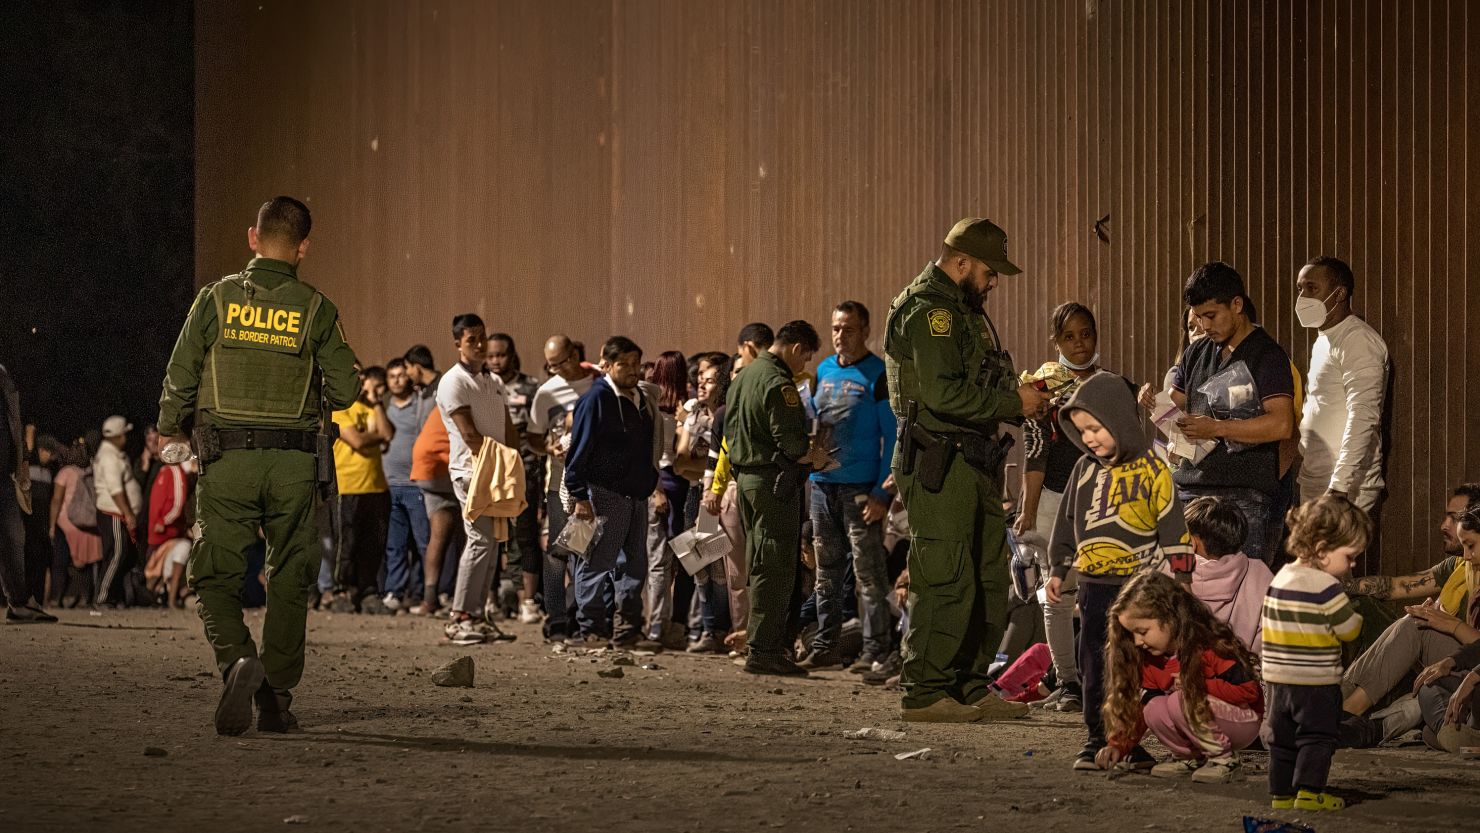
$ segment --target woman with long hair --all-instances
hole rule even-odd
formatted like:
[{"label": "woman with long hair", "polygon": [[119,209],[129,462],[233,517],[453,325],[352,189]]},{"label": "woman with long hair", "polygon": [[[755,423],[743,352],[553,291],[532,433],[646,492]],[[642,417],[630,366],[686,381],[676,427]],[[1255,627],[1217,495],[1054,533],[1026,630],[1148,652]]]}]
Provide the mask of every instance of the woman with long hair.
[{"label": "woman with long hair", "polygon": [[656,391],[662,439],[659,486],[653,497],[648,539],[649,567],[647,580],[649,637],[671,649],[687,647],[688,615],[694,591],[694,580],[684,571],[677,568],[677,561],[668,542],[688,528],[685,510],[691,483],[674,470],[678,426],[688,417],[683,405],[689,398],[688,362],[680,351],[665,351],[655,361],[649,388]]}]

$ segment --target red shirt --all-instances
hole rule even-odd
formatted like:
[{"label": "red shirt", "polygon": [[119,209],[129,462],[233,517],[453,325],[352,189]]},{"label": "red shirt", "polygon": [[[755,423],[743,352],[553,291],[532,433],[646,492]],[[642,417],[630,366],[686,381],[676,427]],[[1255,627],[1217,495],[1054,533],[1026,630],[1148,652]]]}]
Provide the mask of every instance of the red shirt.
[{"label": "red shirt", "polygon": [[180,465],[165,465],[160,468],[151,487],[150,493],[148,542],[151,546],[161,544],[169,540],[188,537],[189,526],[185,516],[185,509],[191,488],[190,477]]}]

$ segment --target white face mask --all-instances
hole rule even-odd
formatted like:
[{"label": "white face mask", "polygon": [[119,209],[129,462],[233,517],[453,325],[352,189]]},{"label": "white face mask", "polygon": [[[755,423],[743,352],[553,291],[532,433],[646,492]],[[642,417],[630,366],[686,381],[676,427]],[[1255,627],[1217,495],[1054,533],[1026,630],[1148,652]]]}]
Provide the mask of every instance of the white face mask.
[{"label": "white face mask", "polygon": [[1295,313],[1300,324],[1307,328],[1319,328],[1330,314],[1325,302],[1338,290],[1334,288],[1325,299],[1316,299],[1312,297],[1298,297],[1295,306]]},{"label": "white face mask", "polygon": [[1095,367],[1098,363],[1100,356],[1099,351],[1090,359],[1088,363],[1081,365],[1077,365],[1071,362],[1060,352],[1058,356],[1058,362],[1062,365],[1073,370],[1083,371]]}]

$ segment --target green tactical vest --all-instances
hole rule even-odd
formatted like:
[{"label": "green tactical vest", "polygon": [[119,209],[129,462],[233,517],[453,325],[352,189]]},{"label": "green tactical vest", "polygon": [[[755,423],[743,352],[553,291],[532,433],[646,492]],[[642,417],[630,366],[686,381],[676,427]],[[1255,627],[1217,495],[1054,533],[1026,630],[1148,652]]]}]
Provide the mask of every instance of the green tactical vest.
[{"label": "green tactical vest", "polygon": [[[896,325],[900,316],[912,312],[917,303],[951,307],[962,319],[968,322],[973,337],[963,356],[964,366],[969,369],[975,367],[977,384],[994,384],[1006,390],[1016,391],[1017,383],[1010,356],[1000,349],[994,330],[984,315],[967,309],[957,301],[939,294],[922,275],[905,288],[893,301],[887,319],[884,350],[891,407],[901,420],[907,415],[907,400],[920,401],[920,381],[913,357],[899,342]],[[922,406],[918,412],[919,424],[931,431],[960,431],[963,426],[938,418]]]},{"label": "green tactical vest", "polygon": [[220,280],[211,290],[217,315],[218,332],[215,342],[208,347],[201,377],[199,407],[235,419],[257,421],[267,426],[301,419],[315,384],[313,352],[308,343],[314,319],[320,308],[323,296],[298,280],[286,280],[271,291],[252,282],[247,272]]}]

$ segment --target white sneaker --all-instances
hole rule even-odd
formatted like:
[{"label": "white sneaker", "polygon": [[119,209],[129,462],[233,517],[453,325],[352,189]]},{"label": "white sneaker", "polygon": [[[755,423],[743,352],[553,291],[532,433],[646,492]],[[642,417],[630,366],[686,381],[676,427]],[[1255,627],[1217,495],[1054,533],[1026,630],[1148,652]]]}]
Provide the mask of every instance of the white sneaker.
[{"label": "white sneaker", "polygon": [[525,624],[539,624],[543,619],[537,603],[532,599],[521,601],[519,616],[520,623]]},{"label": "white sneaker", "polygon": [[447,637],[453,644],[460,645],[482,644],[486,637],[479,627],[479,623],[470,619],[465,619],[458,621],[454,621],[445,626],[444,631]]},{"label": "white sneaker", "polygon": [[1228,755],[1208,759],[1202,766],[1192,773],[1192,780],[1197,783],[1212,784],[1222,784],[1234,782],[1242,782],[1245,778],[1245,772],[1239,755],[1235,752]]},{"label": "white sneaker", "polygon": [[393,613],[402,609],[403,605],[402,601],[394,593],[387,593],[382,599],[383,604],[387,610]]}]

